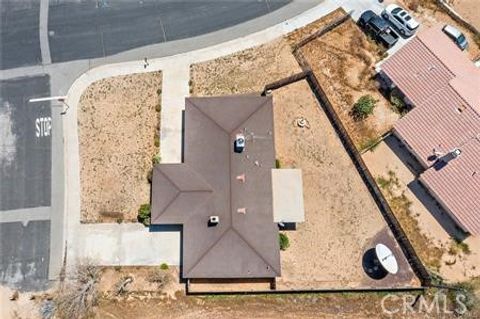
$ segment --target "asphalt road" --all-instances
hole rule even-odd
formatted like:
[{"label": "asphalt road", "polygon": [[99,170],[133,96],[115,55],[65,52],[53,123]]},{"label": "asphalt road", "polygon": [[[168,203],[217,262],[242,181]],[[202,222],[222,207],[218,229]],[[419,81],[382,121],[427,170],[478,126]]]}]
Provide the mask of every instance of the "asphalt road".
[{"label": "asphalt road", "polygon": [[0,283],[15,287],[22,290],[31,290],[42,289],[46,287],[50,254],[50,221],[30,221],[26,227],[19,222],[9,223],[0,223]]},{"label": "asphalt road", "polygon": [[[155,0],[132,1],[96,0],[79,1],[67,0],[50,0],[48,10],[48,39],[52,63],[92,58],[104,57],[131,49],[147,45],[193,37],[229,27],[261,16],[276,10],[293,0],[213,0],[205,1],[191,0],[187,1]],[[0,0],[1,27],[0,70],[41,63],[41,55],[39,34],[39,24],[40,0]]]},{"label": "asphalt road", "polygon": [[0,69],[4,69],[28,65],[41,64],[42,61],[41,56],[39,34],[39,0],[0,0]]},{"label": "asphalt road", "polygon": [[50,102],[34,103],[29,103],[28,100],[33,97],[47,96],[50,94],[49,75],[19,78],[4,81],[0,81],[0,205],[0,211],[43,206],[50,206],[51,194],[51,111]]}]

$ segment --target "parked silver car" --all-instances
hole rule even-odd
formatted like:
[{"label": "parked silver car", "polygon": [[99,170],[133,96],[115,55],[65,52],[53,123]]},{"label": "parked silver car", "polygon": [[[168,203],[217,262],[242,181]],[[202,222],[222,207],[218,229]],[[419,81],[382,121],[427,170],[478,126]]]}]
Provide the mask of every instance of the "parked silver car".
[{"label": "parked silver car", "polygon": [[457,46],[463,51],[464,50],[468,47],[468,42],[466,38],[463,33],[456,28],[450,25],[445,25],[442,29],[442,30],[448,37],[452,39]]},{"label": "parked silver car", "polygon": [[401,35],[408,37],[412,36],[415,33],[419,26],[419,24],[406,10],[399,6],[394,4],[389,4],[383,11],[381,15],[383,18],[387,20],[398,30]]}]

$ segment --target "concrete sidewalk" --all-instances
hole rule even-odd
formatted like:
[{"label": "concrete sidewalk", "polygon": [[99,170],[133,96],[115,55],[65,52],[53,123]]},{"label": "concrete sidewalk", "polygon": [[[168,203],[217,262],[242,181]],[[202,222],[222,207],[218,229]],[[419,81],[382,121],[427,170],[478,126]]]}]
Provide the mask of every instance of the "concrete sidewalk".
[{"label": "concrete sidewalk", "polygon": [[66,186],[65,210],[66,214],[65,232],[68,243],[68,262],[70,266],[80,259],[93,258],[103,265],[157,265],[163,262],[175,265],[180,264],[180,232],[169,229],[153,233],[139,224],[80,224],[80,165],[77,124],[77,108],[81,95],[90,84],[101,79],[114,76],[162,70],[163,76],[161,123],[161,147],[160,154],[163,162],[181,162],[182,113],[184,106],[184,98],[189,95],[189,68],[191,64],[205,61],[263,44],[312,22],[338,8],[334,1],[328,0],[294,18],[259,32],[207,48],[168,57],[148,60],[149,65],[145,68],[142,60],[102,66],[88,71],[78,78],[69,89],[66,102],[71,107],[64,119],[65,145],[65,166]]},{"label": "concrete sidewalk", "polygon": [[91,260],[97,264],[114,266],[115,265],[159,265],[162,263],[166,263],[170,265],[179,265],[180,261],[180,231],[168,227],[158,231],[149,231],[149,229],[138,223],[126,223],[124,224],[102,224],[80,225],[78,232],[78,236],[82,239],[75,248],[78,258],[87,259]]},{"label": "concrete sidewalk", "polygon": [[190,65],[180,60],[178,62],[163,69],[162,92],[162,103],[160,133],[160,154],[162,163],[182,163],[182,113],[184,109],[185,99],[189,94]]}]

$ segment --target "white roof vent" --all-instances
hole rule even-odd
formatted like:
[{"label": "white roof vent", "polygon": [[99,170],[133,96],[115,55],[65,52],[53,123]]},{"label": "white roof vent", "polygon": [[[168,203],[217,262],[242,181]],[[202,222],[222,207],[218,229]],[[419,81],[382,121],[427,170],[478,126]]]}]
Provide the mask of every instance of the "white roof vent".
[{"label": "white roof vent", "polygon": [[242,153],[245,147],[246,141],[244,134],[238,133],[240,134],[236,134],[236,136],[234,144],[234,151],[237,153]]},{"label": "white roof vent", "polygon": [[447,163],[455,159],[461,155],[461,151],[459,148],[455,148],[446,154],[439,159],[445,163]]},{"label": "white roof vent", "polygon": [[451,153],[454,158],[458,157],[459,155],[460,157],[461,151],[461,150],[457,148],[456,148],[452,150]]},{"label": "white roof vent", "polygon": [[219,224],[219,216],[210,216],[209,219],[209,224],[211,225],[215,225]]}]

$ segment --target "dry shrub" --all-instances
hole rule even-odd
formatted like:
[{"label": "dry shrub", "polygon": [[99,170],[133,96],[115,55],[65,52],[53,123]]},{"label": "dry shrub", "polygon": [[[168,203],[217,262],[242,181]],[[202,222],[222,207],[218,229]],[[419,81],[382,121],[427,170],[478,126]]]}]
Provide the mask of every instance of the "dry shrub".
[{"label": "dry shrub", "polygon": [[56,313],[60,318],[77,319],[87,318],[89,316],[93,313],[93,307],[97,304],[98,298],[98,292],[97,285],[101,276],[101,269],[89,262],[77,266],[73,280],[59,290],[56,300]]},{"label": "dry shrub", "polygon": [[156,284],[158,290],[159,289],[160,290],[167,286],[173,279],[170,273],[166,270],[164,270],[160,268],[156,268],[156,269],[150,272],[147,278],[147,281],[151,283]]},{"label": "dry shrub", "polygon": [[407,3],[407,5],[408,9],[413,10],[411,11],[417,12],[420,4],[419,1],[420,0],[409,0]]},{"label": "dry shrub", "polygon": [[122,212],[108,211],[101,211],[100,214],[101,216],[114,219],[120,219],[124,217],[124,214]]},{"label": "dry shrub", "polygon": [[116,295],[122,295],[126,293],[128,291],[127,286],[134,281],[132,276],[123,276],[115,285],[114,289]]}]

